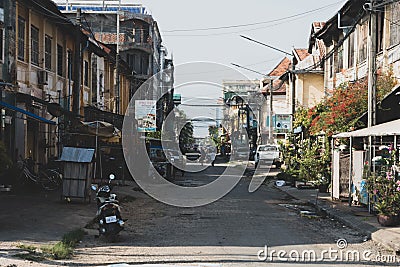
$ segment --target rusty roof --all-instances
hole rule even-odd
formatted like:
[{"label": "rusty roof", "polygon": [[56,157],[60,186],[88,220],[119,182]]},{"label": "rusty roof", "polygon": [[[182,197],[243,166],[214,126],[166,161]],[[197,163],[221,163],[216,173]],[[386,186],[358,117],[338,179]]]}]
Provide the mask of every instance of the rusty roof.
[{"label": "rusty roof", "polygon": [[295,49],[295,51],[297,55],[301,62],[303,60],[311,54],[308,53],[308,49]]},{"label": "rusty roof", "polygon": [[314,29],[315,33],[316,32],[325,26],[326,23],[324,22],[313,22],[312,25]]},{"label": "rusty roof", "polygon": [[[278,95],[286,94],[286,83],[283,81],[278,79],[273,81],[273,94],[280,94]],[[269,92],[270,84],[268,84],[263,87],[261,91],[263,93],[267,93]]]},{"label": "rusty roof", "polygon": [[289,69],[291,65],[291,61],[289,58],[285,57],[280,62],[268,75],[270,76],[274,76],[279,77],[285,73]]}]

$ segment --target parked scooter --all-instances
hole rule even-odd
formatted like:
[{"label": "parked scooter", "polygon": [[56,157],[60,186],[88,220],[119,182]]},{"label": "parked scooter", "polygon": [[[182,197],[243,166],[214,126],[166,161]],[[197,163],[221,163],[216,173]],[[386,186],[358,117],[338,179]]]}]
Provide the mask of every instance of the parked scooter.
[{"label": "parked scooter", "polygon": [[99,227],[99,236],[104,236],[107,238],[113,239],[124,227],[124,221],[121,216],[119,202],[116,195],[111,193],[111,181],[115,179],[115,175],[110,173],[108,184],[103,185],[99,187],[92,185],[92,190],[97,191],[96,196],[97,205],[98,211],[97,209],[96,219],[98,223]]}]

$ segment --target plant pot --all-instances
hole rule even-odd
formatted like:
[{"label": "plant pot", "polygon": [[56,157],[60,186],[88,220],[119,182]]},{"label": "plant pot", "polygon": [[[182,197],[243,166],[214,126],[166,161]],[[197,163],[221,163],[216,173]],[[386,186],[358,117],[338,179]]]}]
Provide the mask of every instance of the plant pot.
[{"label": "plant pot", "polygon": [[319,194],[320,193],[327,193],[328,191],[329,184],[322,184],[318,185]]},{"label": "plant pot", "polygon": [[383,226],[389,227],[390,226],[395,226],[399,225],[400,221],[400,219],[399,215],[388,215],[378,214],[377,217],[377,219],[380,225]]}]

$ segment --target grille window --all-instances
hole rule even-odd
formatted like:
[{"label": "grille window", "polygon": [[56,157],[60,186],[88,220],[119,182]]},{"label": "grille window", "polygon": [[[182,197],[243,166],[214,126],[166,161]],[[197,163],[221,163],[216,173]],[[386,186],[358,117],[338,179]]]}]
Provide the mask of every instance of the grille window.
[{"label": "grille window", "polygon": [[25,24],[25,19],[21,18],[23,17],[18,17],[18,59],[25,61],[25,32],[26,31]]},{"label": "grille window", "polygon": [[39,65],[39,29],[34,26],[31,26],[31,60],[32,64]]},{"label": "grille window", "polygon": [[52,60],[52,38],[50,36],[46,35],[45,38],[45,67],[47,70],[51,70],[52,66],[51,62]]},{"label": "grille window", "polygon": [[63,75],[64,73],[63,69],[64,55],[63,46],[57,44],[57,74],[60,76],[65,76]]}]

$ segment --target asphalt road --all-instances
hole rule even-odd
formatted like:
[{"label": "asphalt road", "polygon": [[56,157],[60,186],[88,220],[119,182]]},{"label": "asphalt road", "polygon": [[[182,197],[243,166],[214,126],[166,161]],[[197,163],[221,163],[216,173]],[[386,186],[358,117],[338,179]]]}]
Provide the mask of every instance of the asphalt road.
[{"label": "asphalt road", "polygon": [[[77,227],[82,227],[94,216],[96,209],[95,204],[63,203],[48,196],[36,197],[0,196],[3,204],[0,216],[0,266],[7,266],[11,264],[18,266],[98,266],[102,265],[115,266],[126,266],[148,264],[156,266],[286,266],[294,264],[298,266],[374,266],[384,266],[383,255],[387,261],[392,261],[392,255],[371,241],[364,242],[363,236],[333,220],[315,215],[312,208],[290,197],[275,187],[271,181],[264,184],[255,193],[249,193],[248,188],[252,175],[251,168],[232,191],[221,199],[208,205],[196,208],[180,208],[167,205],[157,201],[147,195],[136,186],[116,187],[114,191],[122,198],[121,204],[123,217],[128,219],[125,229],[115,244],[94,236],[98,233],[94,226],[85,230],[89,233],[75,251],[75,255],[71,260],[38,262],[25,262],[15,259],[9,255],[19,251],[15,248],[19,242],[41,244],[58,241],[62,234]],[[178,174],[174,182],[183,186],[198,186],[211,182],[223,172],[226,165],[218,164],[199,173],[193,174],[187,173],[182,177]],[[268,173],[271,179],[276,172]],[[391,266],[399,266],[394,262]],[[339,239],[340,249],[337,244]]]},{"label": "asphalt road", "polygon": [[[248,172],[241,180],[234,190],[220,200],[208,205],[196,208],[177,208],[155,201],[144,194],[132,202],[123,204],[125,216],[129,219],[127,227],[118,242],[111,245],[100,239],[88,237],[77,251],[76,258],[69,263],[81,264],[106,263],[111,265],[124,263],[129,264],[145,264],[152,263],[164,266],[168,264],[196,266],[207,266],[201,264],[213,264],[209,266],[260,266],[272,264],[272,266],[287,265],[287,261],[297,260],[297,264],[307,261],[319,265],[334,266],[333,259],[338,265],[340,260],[347,266],[376,265],[382,266],[382,262],[376,263],[371,262],[374,255],[387,254],[371,241],[365,242],[359,234],[328,218],[317,217],[312,214],[312,208],[299,203],[273,186],[272,182],[264,184],[255,193],[248,193],[248,187],[252,173]],[[177,176],[175,183],[184,186],[198,186],[211,182],[224,170],[224,166],[218,164],[200,173],[192,174],[186,173],[184,177]],[[337,241],[346,243],[346,248],[338,249]],[[362,253],[370,250],[369,258],[363,260]],[[347,251],[356,251],[359,255],[360,260],[353,254],[347,255]],[[300,211],[311,211],[310,216],[301,216]],[[309,250],[316,254],[307,254]],[[275,176],[272,171],[268,176]],[[283,250],[282,254],[278,255],[279,250]],[[328,255],[329,250],[334,252]],[[267,245],[267,253],[264,252]]]}]

